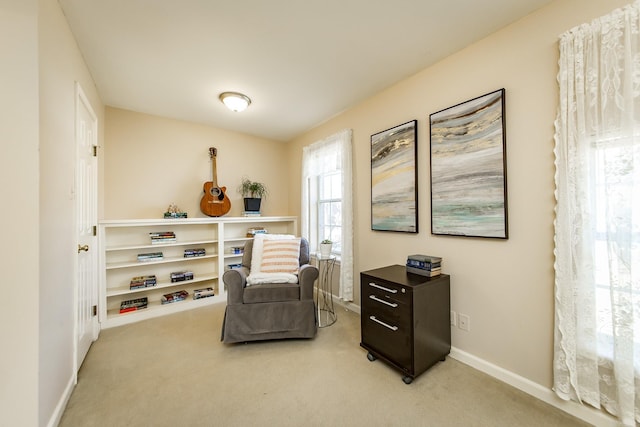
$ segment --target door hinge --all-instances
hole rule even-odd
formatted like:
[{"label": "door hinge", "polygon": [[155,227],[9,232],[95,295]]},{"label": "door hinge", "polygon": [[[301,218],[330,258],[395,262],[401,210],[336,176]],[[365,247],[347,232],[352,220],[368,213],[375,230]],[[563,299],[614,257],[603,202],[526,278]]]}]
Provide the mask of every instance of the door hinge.
[{"label": "door hinge", "polygon": [[97,226],[94,225],[92,228],[92,232],[93,236],[97,236]]},{"label": "door hinge", "polygon": [[93,152],[93,156],[96,157],[97,157],[97,146],[95,145],[92,146]]},{"label": "door hinge", "polygon": [[97,305],[93,305],[92,310],[93,316],[96,316],[97,314]]}]

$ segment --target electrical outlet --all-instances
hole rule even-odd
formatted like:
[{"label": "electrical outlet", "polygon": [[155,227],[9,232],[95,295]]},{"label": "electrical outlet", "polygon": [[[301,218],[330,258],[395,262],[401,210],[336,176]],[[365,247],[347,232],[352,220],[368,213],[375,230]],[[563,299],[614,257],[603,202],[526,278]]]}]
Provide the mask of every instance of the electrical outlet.
[{"label": "electrical outlet", "polygon": [[463,314],[459,314],[458,319],[458,327],[461,329],[466,331],[470,331],[470,317],[467,315]]},{"label": "electrical outlet", "polygon": [[457,313],[454,311],[450,311],[450,325],[455,327],[456,325],[457,327]]}]

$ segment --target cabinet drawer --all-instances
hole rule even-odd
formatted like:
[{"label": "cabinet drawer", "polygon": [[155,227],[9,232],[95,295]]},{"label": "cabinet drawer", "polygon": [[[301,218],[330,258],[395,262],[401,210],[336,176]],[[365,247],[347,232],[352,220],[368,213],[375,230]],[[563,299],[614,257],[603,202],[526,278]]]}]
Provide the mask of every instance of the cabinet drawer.
[{"label": "cabinet drawer", "polygon": [[369,293],[363,297],[362,308],[362,312],[369,315],[373,315],[377,318],[395,325],[409,328],[411,324],[411,312],[410,308],[407,304],[389,299],[383,299],[380,295],[373,293]]},{"label": "cabinet drawer", "polygon": [[387,282],[364,275],[362,276],[363,282],[361,288],[363,294],[373,294],[384,300],[387,300],[403,304],[409,303],[411,299],[411,289],[391,282]]},{"label": "cabinet drawer", "polygon": [[395,324],[391,321],[370,312],[363,312],[362,323],[362,343],[388,359],[405,370],[410,371],[412,364],[412,359],[411,334],[406,326]]}]

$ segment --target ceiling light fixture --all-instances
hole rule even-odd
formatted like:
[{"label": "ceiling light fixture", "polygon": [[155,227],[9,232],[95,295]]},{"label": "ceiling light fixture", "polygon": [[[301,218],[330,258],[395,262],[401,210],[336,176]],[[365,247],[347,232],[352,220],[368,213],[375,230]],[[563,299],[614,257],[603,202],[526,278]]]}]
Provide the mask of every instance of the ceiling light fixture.
[{"label": "ceiling light fixture", "polygon": [[224,92],[219,95],[219,99],[231,110],[235,112],[240,112],[245,110],[251,103],[250,98],[243,94],[235,92]]}]

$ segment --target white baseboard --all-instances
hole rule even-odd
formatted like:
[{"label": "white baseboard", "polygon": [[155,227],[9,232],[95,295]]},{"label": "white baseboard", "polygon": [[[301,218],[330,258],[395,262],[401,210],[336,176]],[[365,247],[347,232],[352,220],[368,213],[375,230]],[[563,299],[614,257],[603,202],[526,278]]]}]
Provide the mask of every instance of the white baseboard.
[{"label": "white baseboard", "polygon": [[595,426],[604,427],[616,427],[620,425],[618,421],[604,412],[588,406],[571,401],[566,401],[561,399],[551,390],[523,377],[456,348],[452,347],[449,356],[459,361],[491,376],[512,386],[571,415]]},{"label": "white baseboard", "polygon": [[76,384],[76,377],[72,376],[69,381],[56,407],[47,424],[47,427],[56,427],[58,426],[67,404],[70,398],[74,388]]}]

